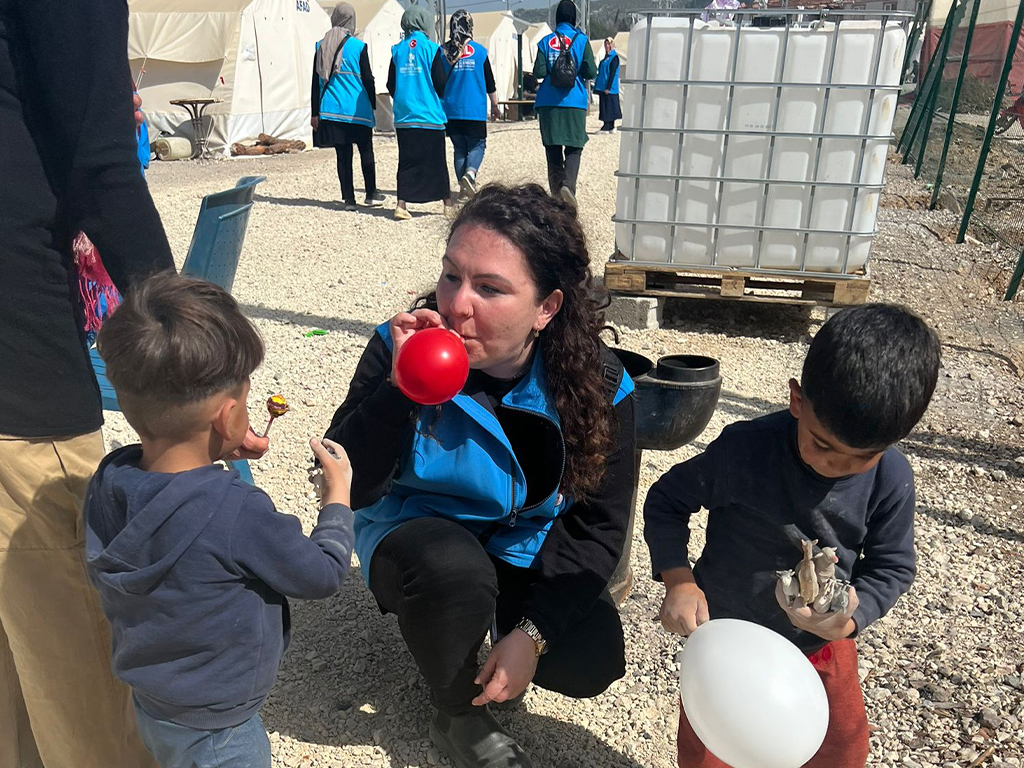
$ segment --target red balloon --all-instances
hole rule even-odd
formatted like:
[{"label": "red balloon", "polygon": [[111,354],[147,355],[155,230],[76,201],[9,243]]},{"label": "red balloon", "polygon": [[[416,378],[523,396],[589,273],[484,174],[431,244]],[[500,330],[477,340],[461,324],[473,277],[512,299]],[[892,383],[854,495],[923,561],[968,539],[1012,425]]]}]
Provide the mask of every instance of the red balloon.
[{"label": "red balloon", "polygon": [[466,382],[469,372],[469,362],[463,341],[458,335],[446,329],[435,327],[418,331],[406,341],[399,350],[395,365],[395,382],[399,389],[412,400],[423,405],[437,405],[447,402],[460,392]]}]

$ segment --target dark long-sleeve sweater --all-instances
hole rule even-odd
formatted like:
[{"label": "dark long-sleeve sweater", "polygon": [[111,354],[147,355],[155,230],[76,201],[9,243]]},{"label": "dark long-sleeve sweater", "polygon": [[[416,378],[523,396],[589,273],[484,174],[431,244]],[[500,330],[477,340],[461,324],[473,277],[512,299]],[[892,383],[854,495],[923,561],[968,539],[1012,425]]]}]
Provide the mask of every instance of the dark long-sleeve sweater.
[{"label": "dark long-sleeve sweater", "polygon": [[875,467],[865,473],[838,479],[823,478],[801,461],[796,443],[796,420],[786,411],[754,420],[731,425],[700,455],[671,469],[650,488],[644,508],[645,538],[649,546],[655,578],[670,568],[688,567],[689,517],[703,508],[709,510],[706,545],[694,568],[694,577],[707,598],[711,618],[736,618],[754,621],[783,634],[809,654],[825,644],[823,639],[793,627],[775,599],[776,571],[793,569],[801,557],[800,540],[818,540],[818,547],[836,546],[836,576],[851,581],[860,601],[853,617],[858,632],[885,614],[912,584],[916,571],[913,535],[915,498],[913,473],[905,457],[894,447],[889,448]]},{"label": "dark long-sleeve sweater", "polygon": [[[359,64],[360,68],[360,79],[369,98],[371,109],[376,110],[376,85],[368,55],[368,48],[364,47],[361,53]],[[320,117],[320,104],[322,96],[322,86],[318,75],[315,69],[315,55],[312,75],[311,92],[311,117]]]},{"label": "dark long-sleeve sweater", "polygon": [[[534,566],[540,575],[524,603],[524,614],[536,624],[548,642],[554,644],[565,630],[588,612],[607,586],[624,546],[635,476],[634,398],[626,397],[614,408],[618,426],[615,452],[607,459],[606,472],[599,488],[585,501],[578,502],[553,522]],[[337,411],[325,436],[343,444],[353,465],[352,501],[354,510],[370,505],[386,494],[412,439],[415,404],[387,381],[393,355],[376,333],[368,344],[358,364],[347,397]],[[495,403],[503,384],[475,373],[464,391],[495,412],[526,475],[528,489],[553,482],[544,442],[552,437],[519,430],[526,422]],[[532,426],[543,420],[529,419]]]},{"label": "dark long-sleeve sweater", "polygon": [[149,273],[175,267],[165,233],[139,168],[132,97],[132,82],[127,60],[128,10],[124,0],[0,0],[0,307],[0,388],[6,400],[0,418],[0,433],[23,437],[66,436],[95,431],[102,423],[101,400],[86,350],[70,244],[76,230],[83,230],[95,244],[115,285],[123,292]]}]

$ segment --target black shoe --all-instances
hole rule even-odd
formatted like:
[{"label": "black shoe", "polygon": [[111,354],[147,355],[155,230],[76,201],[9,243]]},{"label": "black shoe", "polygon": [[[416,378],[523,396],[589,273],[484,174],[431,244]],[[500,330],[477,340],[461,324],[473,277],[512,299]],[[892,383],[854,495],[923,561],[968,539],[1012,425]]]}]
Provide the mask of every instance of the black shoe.
[{"label": "black shoe", "polygon": [[440,711],[436,711],[429,727],[430,738],[437,748],[450,759],[457,768],[532,768],[532,764],[514,738],[504,731],[486,707],[481,707],[479,712],[454,717]]},{"label": "black shoe", "polygon": [[343,205],[343,209],[348,212],[350,212],[358,210],[355,200],[345,201]]},{"label": "black shoe", "polygon": [[387,199],[385,195],[379,191],[374,192],[366,195],[364,205],[371,207],[381,206]]}]

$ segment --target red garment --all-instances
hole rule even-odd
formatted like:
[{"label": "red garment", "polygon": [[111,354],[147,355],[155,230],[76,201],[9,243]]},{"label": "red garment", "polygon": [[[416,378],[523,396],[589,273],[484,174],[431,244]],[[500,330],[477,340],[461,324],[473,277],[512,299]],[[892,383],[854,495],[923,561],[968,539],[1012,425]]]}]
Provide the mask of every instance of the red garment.
[{"label": "red garment", "polygon": [[84,316],[84,330],[88,333],[97,333],[103,322],[121,302],[121,298],[104,266],[97,250],[84,232],[79,232],[73,241],[72,248],[74,264],[78,275],[78,288]]},{"label": "red garment", "polygon": [[[803,768],[864,768],[869,753],[867,717],[858,675],[856,643],[851,639],[842,639],[828,644],[808,658],[821,677],[829,702],[829,724],[824,741],[820,749]],[[678,768],[729,768],[729,766],[711,754],[697,737],[680,706],[679,728],[677,740]]]}]

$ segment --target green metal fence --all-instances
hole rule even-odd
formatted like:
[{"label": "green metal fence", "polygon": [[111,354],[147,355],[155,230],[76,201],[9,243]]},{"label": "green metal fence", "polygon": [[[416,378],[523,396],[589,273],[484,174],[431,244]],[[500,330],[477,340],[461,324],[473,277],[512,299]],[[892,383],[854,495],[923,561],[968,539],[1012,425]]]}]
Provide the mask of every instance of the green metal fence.
[{"label": "green metal fence", "polygon": [[[1008,254],[1002,268],[1008,283],[1006,298],[1013,298],[1024,273],[1024,95],[1008,92],[1009,78],[1024,19],[1024,1],[1020,4],[1012,31],[997,59],[1002,66],[996,78],[981,62],[992,63],[991,47],[983,52],[974,33],[984,0],[954,0],[899,142],[903,162],[914,166],[915,176],[931,188],[930,208],[939,205],[962,212],[956,242],[963,242],[968,234],[983,241],[1001,243]],[[980,77],[975,73],[989,71],[988,77]]]}]

